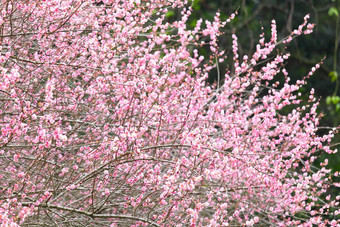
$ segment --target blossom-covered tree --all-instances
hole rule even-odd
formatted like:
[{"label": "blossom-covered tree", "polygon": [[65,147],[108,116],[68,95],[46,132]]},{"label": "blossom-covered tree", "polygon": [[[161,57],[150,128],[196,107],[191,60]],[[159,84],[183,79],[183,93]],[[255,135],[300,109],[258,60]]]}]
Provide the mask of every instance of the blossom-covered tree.
[{"label": "blossom-covered tree", "polygon": [[[333,173],[327,167],[327,159],[320,170],[312,165],[320,152],[337,153],[328,146],[336,129],[321,137],[318,133],[317,101],[310,91],[310,106],[301,106],[299,89],[320,65],[313,67],[308,75],[295,83],[290,83],[284,64],[289,54],[275,52],[277,45],[287,43],[297,35],[311,33],[313,26],[306,21],[288,37],[278,42],[276,35],[276,24],[272,21],[271,36],[267,41],[264,33],[253,56],[238,56],[237,35],[232,35],[233,53],[229,54],[234,61],[233,70],[226,73],[224,81],[211,86],[205,82],[211,69],[218,66],[227,56],[218,46],[219,29],[228,25],[235,15],[223,22],[217,13],[213,22],[198,20],[195,29],[188,29],[186,23],[191,13],[190,2],[175,0],[102,0],[45,0],[1,0],[0,35],[1,48],[0,65],[1,74],[0,87],[0,218],[1,226],[31,225],[80,226],[173,226],[286,225],[339,225],[339,196],[334,198],[329,195],[328,188],[340,186],[331,180]],[[181,19],[170,23],[165,16],[170,8],[179,8]],[[203,46],[208,46],[213,54],[205,60],[198,49]],[[280,84],[276,78],[284,78]]]}]

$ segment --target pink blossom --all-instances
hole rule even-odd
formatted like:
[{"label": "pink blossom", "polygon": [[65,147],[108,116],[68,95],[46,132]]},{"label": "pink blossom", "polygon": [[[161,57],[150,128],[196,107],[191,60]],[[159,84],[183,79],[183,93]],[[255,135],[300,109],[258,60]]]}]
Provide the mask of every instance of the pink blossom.
[{"label": "pink blossom", "polygon": [[[283,68],[290,54],[276,52],[277,45],[289,42],[299,34],[309,34],[315,25],[308,23],[308,15],[298,28],[284,40],[278,40],[276,22],[271,22],[270,40],[266,40],[263,31],[253,54],[240,57],[237,34],[231,34],[232,54],[221,49],[219,42],[223,27],[237,15],[233,13],[225,22],[218,11],[212,21],[198,20],[193,30],[187,25],[193,10],[189,1],[167,0],[102,1],[99,5],[87,0],[5,1],[9,10],[0,11],[3,36],[2,41],[10,50],[0,56],[1,88],[1,117],[0,150],[1,180],[0,222],[10,225],[30,225],[36,223],[52,223],[58,226],[76,222],[86,226],[97,225],[128,226],[175,226],[180,224],[192,226],[263,225],[270,223],[280,226],[340,224],[339,220],[331,220],[333,209],[340,198],[329,196],[329,188],[340,184],[332,180],[332,171],[327,168],[328,160],[323,161],[320,170],[313,167],[321,153],[335,154],[330,143],[336,132],[335,128],[325,135],[319,136],[318,103],[311,89],[308,106],[301,104],[299,90],[321,65],[317,64],[297,82],[290,81],[288,71]],[[211,71],[228,57],[234,61],[217,85],[205,83]],[[199,49],[204,45],[212,51],[211,56],[201,57]],[[164,15],[171,10],[179,13],[177,19],[169,20]],[[288,109],[285,115],[280,109]]]}]

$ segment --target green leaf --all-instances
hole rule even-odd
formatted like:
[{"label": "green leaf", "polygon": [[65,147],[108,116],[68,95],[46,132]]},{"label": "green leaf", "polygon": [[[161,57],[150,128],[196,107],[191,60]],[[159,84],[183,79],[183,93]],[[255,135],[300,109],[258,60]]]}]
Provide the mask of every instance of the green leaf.
[{"label": "green leaf", "polygon": [[164,15],[168,18],[173,17],[175,15],[174,11],[169,11]]},{"label": "green leaf", "polygon": [[329,105],[330,105],[332,101],[332,97],[330,96],[329,95],[326,99],[326,104]]},{"label": "green leaf", "polygon": [[333,82],[337,81],[336,80],[336,77],[332,77],[331,80]]},{"label": "green leaf", "polygon": [[335,15],[337,18],[339,15],[339,13],[336,7],[334,7],[334,6],[330,8],[328,12],[328,15],[331,16]]},{"label": "green leaf", "polygon": [[339,102],[336,106],[336,111],[340,111],[340,104]]},{"label": "green leaf", "polygon": [[332,99],[333,104],[335,105],[339,103],[340,99],[340,97],[338,96],[333,96]]},{"label": "green leaf", "polygon": [[192,8],[197,11],[200,10],[200,4],[198,3],[202,0],[194,0],[192,4]]},{"label": "green leaf", "polygon": [[197,23],[197,19],[195,19],[190,22],[190,26],[193,28],[195,28]]},{"label": "green leaf", "polygon": [[331,81],[334,82],[338,79],[338,73],[335,71],[333,71],[329,73],[330,78],[331,76]]}]

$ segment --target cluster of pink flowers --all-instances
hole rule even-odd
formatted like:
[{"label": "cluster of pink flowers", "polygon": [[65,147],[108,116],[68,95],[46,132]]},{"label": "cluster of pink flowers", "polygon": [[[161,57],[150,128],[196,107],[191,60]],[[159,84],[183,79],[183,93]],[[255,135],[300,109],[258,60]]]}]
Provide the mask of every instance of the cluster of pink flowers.
[{"label": "cluster of pink flowers", "polygon": [[[315,66],[302,80],[292,85],[284,66],[289,54],[274,54],[277,45],[288,42],[297,35],[310,33],[313,26],[306,21],[286,39],[278,42],[275,21],[271,25],[272,36],[268,42],[261,36],[253,56],[238,56],[237,34],[232,35],[234,71],[226,73],[224,82],[215,87],[205,83],[209,72],[227,57],[217,44],[220,32],[236,15],[223,22],[217,12],[213,22],[199,20],[192,31],[186,25],[192,11],[188,2],[176,0],[131,0],[127,1],[107,0],[102,1],[88,0],[11,1],[3,0],[0,6],[1,17],[0,96],[0,226],[27,225],[37,223],[66,226],[72,223],[84,226],[223,226],[233,225],[322,226],[340,224],[339,197],[332,198],[328,190],[340,185],[332,182],[338,174],[328,169],[326,160],[318,170],[313,164],[320,152],[337,153],[329,146],[336,129],[321,137],[317,132],[319,120],[316,110],[318,104],[311,90],[308,106],[301,106],[299,89],[320,65]],[[167,21],[166,14],[173,7],[181,11],[181,18],[173,22]],[[197,49],[207,44],[212,52],[210,59],[204,60]],[[273,79],[279,76],[286,78],[281,84]]]}]

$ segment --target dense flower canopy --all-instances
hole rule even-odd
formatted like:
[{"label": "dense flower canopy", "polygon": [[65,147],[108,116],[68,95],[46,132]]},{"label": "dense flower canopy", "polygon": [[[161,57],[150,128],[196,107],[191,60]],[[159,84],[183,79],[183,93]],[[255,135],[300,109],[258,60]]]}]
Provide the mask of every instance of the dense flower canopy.
[{"label": "dense flower canopy", "polygon": [[[301,106],[299,89],[320,65],[313,67],[310,73],[295,83],[291,83],[284,66],[289,54],[275,52],[277,45],[287,43],[297,35],[310,33],[313,27],[306,16],[302,25],[282,41],[277,41],[275,20],[273,21],[269,41],[262,35],[253,56],[238,56],[237,35],[232,35],[233,53],[228,54],[234,61],[232,68],[224,77],[224,81],[212,86],[205,83],[210,71],[227,57],[218,44],[219,28],[226,26],[236,15],[222,22],[217,12],[213,22],[198,20],[195,29],[187,29],[187,22],[191,13],[190,2],[175,0],[109,0],[101,1],[81,0],[17,1],[1,0],[0,35],[1,48],[0,65],[1,74],[0,87],[0,220],[3,226],[17,225],[100,226],[184,226],[269,225],[339,225],[339,197],[333,198],[327,192],[329,188],[339,186],[331,181],[331,169],[312,167],[319,152],[337,153],[328,146],[336,129],[323,136],[318,135],[317,103],[311,90],[308,106]],[[171,8],[177,8],[181,16],[177,21],[169,22],[165,15]],[[205,60],[198,49],[208,45],[212,54]],[[275,81],[279,76],[281,83]]]}]

